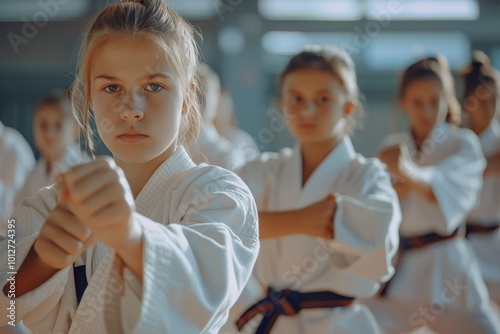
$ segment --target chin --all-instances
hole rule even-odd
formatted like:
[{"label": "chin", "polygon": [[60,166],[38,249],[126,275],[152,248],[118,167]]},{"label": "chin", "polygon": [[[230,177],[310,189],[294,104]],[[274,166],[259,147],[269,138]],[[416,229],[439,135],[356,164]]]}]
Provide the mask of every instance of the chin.
[{"label": "chin", "polygon": [[143,148],[141,149],[133,149],[129,147],[127,148],[123,148],[115,149],[111,150],[113,157],[128,164],[143,164],[154,159],[155,155],[148,151]]}]

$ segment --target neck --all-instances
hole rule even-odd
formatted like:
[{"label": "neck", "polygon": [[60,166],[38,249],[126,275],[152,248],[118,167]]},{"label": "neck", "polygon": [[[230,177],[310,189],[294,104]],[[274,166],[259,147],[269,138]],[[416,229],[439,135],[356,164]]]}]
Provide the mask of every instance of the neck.
[{"label": "neck", "polygon": [[412,135],[418,149],[420,150],[420,148],[423,143],[428,136],[430,134],[431,130],[422,130],[418,131],[413,128],[411,130]]},{"label": "neck", "polygon": [[43,154],[45,162],[46,168],[46,174],[48,175],[51,173],[54,163],[60,159],[63,153],[57,153],[53,154]]},{"label": "neck", "polygon": [[48,175],[51,173],[53,164],[52,160],[48,158],[45,158],[45,165],[46,169],[45,170],[45,174]]},{"label": "neck", "polygon": [[470,121],[470,128],[476,135],[480,135],[489,125],[490,124],[484,124],[486,123],[480,124],[476,123],[472,121]]},{"label": "neck", "polygon": [[174,150],[167,150],[161,154],[157,157],[151,160],[144,163],[140,163],[136,164],[126,162],[115,157],[114,158],[116,163],[123,171],[126,177],[131,189],[134,198],[136,198],[149,180],[161,164],[171,155],[175,152],[175,147]]},{"label": "neck", "polygon": [[330,153],[338,144],[342,138],[318,143],[301,143],[302,167],[302,185],[305,185],[307,181],[316,169]]}]

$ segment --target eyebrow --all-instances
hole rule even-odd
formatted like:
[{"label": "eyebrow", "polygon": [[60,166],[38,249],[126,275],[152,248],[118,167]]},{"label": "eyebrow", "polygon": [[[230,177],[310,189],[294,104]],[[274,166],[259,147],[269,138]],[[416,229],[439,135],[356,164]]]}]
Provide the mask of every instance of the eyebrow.
[{"label": "eyebrow", "polygon": [[[156,78],[170,79],[172,78],[168,75],[163,73],[153,73],[155,74],[150,74],[143,77],[144,78],[150,80]],[[110,75],[104,74],[97,76],[93,79],[95,80],[100,79],[104,79],[112,81],[119,81],[120,79],[116,77]]]},{"label": "eyebrow", "polygon": [[[285,93],[288,94],[302,94],[302,92],[300,90],[292,88]],[[327,93],[331,95],[333,95],[331,91],[326,89],[321,89],[315,92],[316,93]]]}]

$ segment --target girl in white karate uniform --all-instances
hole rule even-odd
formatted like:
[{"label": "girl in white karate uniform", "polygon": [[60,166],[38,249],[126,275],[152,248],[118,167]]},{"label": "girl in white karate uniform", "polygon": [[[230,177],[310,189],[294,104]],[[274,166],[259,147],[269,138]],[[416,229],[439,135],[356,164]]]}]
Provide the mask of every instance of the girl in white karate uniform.
[{"label": "girl in white karate uniform", "polygon": [[36,107],[33,116],[33,129],[35,144],[41,155],[34,168],[27,177],[23,186],[16,195],[14,203],[15,208],[21,203],[23,199],[34,196],[39,189],[46,187],[55,183],[57,174],[65,171],[71,167],[90,160],[86,154],[81,151],[77,142],[78,134],[78,125],[71,109],[71,104],[69,99],[69,95],[62,91],[56,91],[42,98]]},{"label": "girl in white karate uniform", "polygon": [[291,59],[280,78],[280,101],[290,132],[298,142],[293,149],[284,149],[278,153],[264,153],[260,159],[246,164],[238,173],[249,186],[257,202],[260,224],[261,251],[253,275],[232,312],[232,323],[227,324],[221,333],[235,331],[235,327],[246,333],[379,333],[377,325],[368,309],[356,302],[355,298],[372,296],[393,273],[391,260],[398,247],[398,229],[401,217],[396,195],[391,186],[389,176],[377,158],[368,159],[355,152],[349,136],[356,123],[356,115],[359,111],[359,95],[353,60],[344,50],[327,46],[317,46],[305,50]]},{"label": "girl in white karate uniform", "polygon": [[22,135],[14,129],[7,127],[0,121],[0,240],[7,232],[7,222],[14,208],[14,201],[16,194],[23,185],[28,174],[33,168],[35,161],[31,148]]},{"label": "girl in white karate uniform", "polygon": [[[230,308],[237,299],[249,277],[259,249],[256,205],[249,190],[236,175],[218,167],[194,164],[181,144],[194,140],[200,125],[195,83],[197,48],[192,27],[161,0],[123,1],[109,5],[92,21],[83,39],[79,67],[72,91],[73,106],[91,147],[90,118],[94,117],[100,137],[113,154],[113,159],[106,157],[75,167],[60,175],[56,186],[42,189],[35,197],[25,200],[13,215],[16,226],[16,263],[10,266],[3,255],[0,259],[0,280],[5,283],[15,270],[15,321],[23,320],[28,327],[39,333],[216,333],[226,320]],[[5,311],[14,299],[11,284],[6,284],[0,294],[0,308]],[[14,319],[2,315],[0,325]],[[8,238],[0,246],[6,250]]]},{"label": "girl in white karate uniform", "polygon": [[220,94],[220,81],[218,76],[206,63],[201,63],[198,68],[199,84],[199,97],[201,104],[201,113],[203,120],[203,125],[201,129],[200,134],[195,145],[189,149],[194,161],[198,163],[204,162],[232,170],[245,163],[245,159],[244,152],[236,147],[226,138],[219,133],[214,125],[214,121],[216,116]]},{"label": "girl in white karate uniform", "polygon": [[477,204],[468,216],[467,225],[468,238],[478,259],[482,274],[489,291],[490,298],[500,305],[500,250],[500,207],[498,201],[500,197],[500,123],[495,116],[500,105],[500,77],[497,71],[491,67],[489,59],[482,51],[474,51],[470,66],[463,74],[465,92],[463,107],[468,120],[468,127],[478,135],[483,152],[487,160],[487,164],[484,174],[484,184]]},{"label": "girl in white karate uniform", "polygon": [[260,151],[256,143],[250,134],[239,128],[236,116],[234,110],[234,104],[229,91],[224,87],[221,88],[217,112],[214,122],[214,125],[217,130],[217,132],[230,141],[235,150],[243,152],[245,162],[257,159],[260,155]]},{"label": "girl in white karate uniform", "polygon": [[458,128],[460,121],[460,112],[454,92],[451,74],[444,60],[440,58],[428,58],[414,64],[406,69],[402,77],[399,99],[400,105],[410,119],[410,130],[388,136],[385,140],[380,156],[394,176],[394,186],[399,195],[403,217],[400,232],[400,254],[395,275],[378,298],[365,301],[386,333],[406,333],[426,327],[438,333],[498,333],[489,306],[489,298],[475,258],[461,228],[467,215],[474,206],[482,185],[482,175],[485,164],[479,141],[472,131]]}]

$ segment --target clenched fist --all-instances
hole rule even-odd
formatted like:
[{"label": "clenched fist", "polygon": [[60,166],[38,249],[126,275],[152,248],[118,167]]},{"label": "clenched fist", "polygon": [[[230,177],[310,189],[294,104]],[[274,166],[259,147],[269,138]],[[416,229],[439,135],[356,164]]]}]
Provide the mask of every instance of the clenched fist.
[{"label": "clenched fist", "polygon": [[331,239],[334,237],[333,221],[336,209],[336,203],[335,198],[332,194],[323,199],[300,210],[301,217],[301,223],[304,233],[313,236]]},{"label": "clenched fist", "polygon": [[85,225],[63,204],[59,203],[49,214],[47,219],[41,230],[37,239],[34,244],[34,249],[40,259],[47,265],[53,268],[60,269],[64,268],[72,264],[85,250],[93,241],[91,230]]},{"label": "clenched fist", "polygon": [[108,246],[116,250],[124,248],[131,239],[136,236],[140,228],[134,224],[133,217],[135,210],[135,202],[130,187],[122,170],[115,164],[114,160],[108,157],[99,157],[95,161],[77,166],[62,174],[63,181],[67,196],[68,207],[75,216],[95,234],[96,238]]}]

